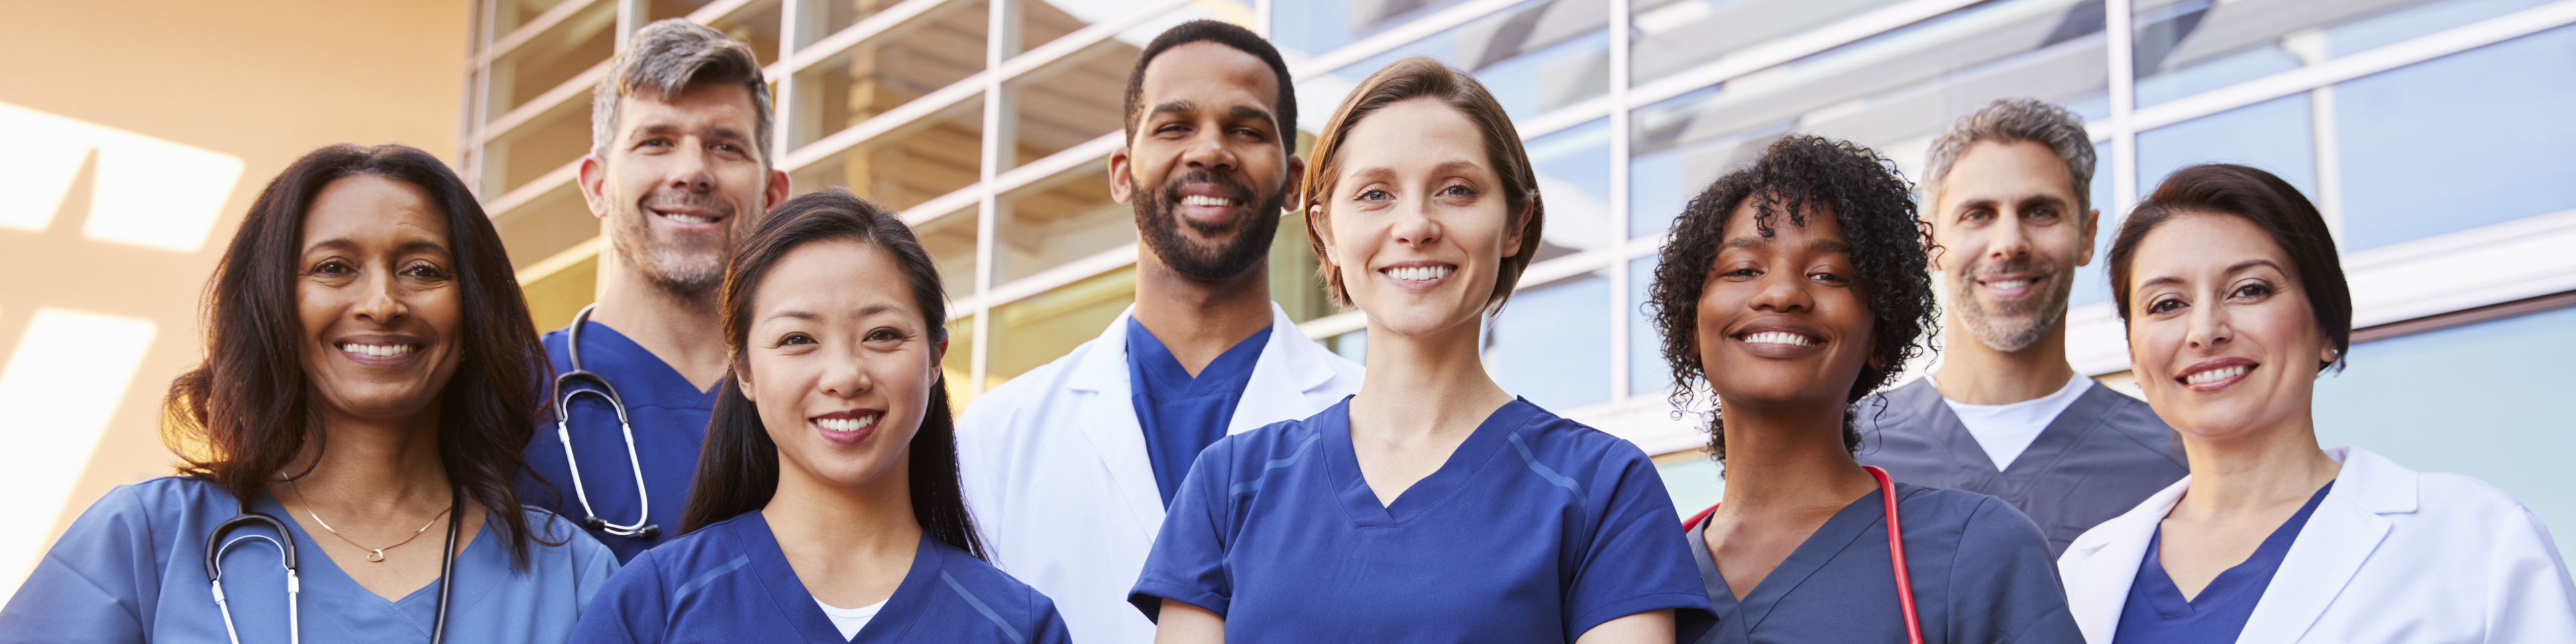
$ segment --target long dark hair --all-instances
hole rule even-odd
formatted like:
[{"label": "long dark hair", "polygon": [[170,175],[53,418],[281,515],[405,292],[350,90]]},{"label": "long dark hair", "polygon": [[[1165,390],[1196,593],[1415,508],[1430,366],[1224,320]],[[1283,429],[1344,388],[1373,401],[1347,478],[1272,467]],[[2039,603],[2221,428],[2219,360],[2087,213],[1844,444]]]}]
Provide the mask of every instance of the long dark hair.
[{"label": "long dark hair", "polygon": [[[875,245],[893,256],[923,318],[932,344],[946,340],[946,298],[934,262],[913,233],[899,218],[839,187],[791,198],[767,217],[730,261],[722,289],[725,338],[735,372],[740,372],[752,314],[750,309],[756,285],[789,252],[808,243],[856,241]],[[753,403],[744,396],[737,380],[731,372],[722,381],[682,524],[683,534],[766,506],[776,491],[780,468],[778,449]],[[931,537],[981,558],[987,556],[963,499],[953,417],[943,375],[930,387],[923,419],[908,447],[909,494],[916,522]]]},{"label": "long dark hair", "polygon": [[464,496],[482,507],[508,547],[513,567],[526,567],[530,542],[533,538],[513,484],[528,468],[523,455],[540,413],[536,374],[546,370],[546,357],[499,235],[468,189],[447,166],[426,152],[397,144],[368,147],[342,144],[317,149],[296,161],[265,187],[229,244],[205,292],[206,360],[174,381],[165,400],[164,442],[181,455],[180,473],[219,484],[246,505],[274,480],[307,474],[283,471],[312,441],[317,451],[329,448],[316,400],[300,356],[305,337],[296,290],[305,216],[317,194],[335,179],[371,174],[420,187],[445,218],[462,304],[461,361],[439,396],[438,451],[446,474]]},{"label": "long dark hair", "polygon": [[2126,329],[2131,317],[2131,272],[2137,248],[2150,232],[2175,218],[2190,214],[2223,214],[2238,216],[2260,227],[2286,255],[2308,301],[2317,328],[2333,343],[2336,359],[2319,362],[2319,372],[2340,366],[2350,346],[2353,307],[2351,293],[2330,231],[2317,208],[2292,185],[2265,170],[2234,164],[2202,164],[2184,168],[2171,173],[2148,198],[2136,206],[2118,231],[2108,261],[2116,313]]}]

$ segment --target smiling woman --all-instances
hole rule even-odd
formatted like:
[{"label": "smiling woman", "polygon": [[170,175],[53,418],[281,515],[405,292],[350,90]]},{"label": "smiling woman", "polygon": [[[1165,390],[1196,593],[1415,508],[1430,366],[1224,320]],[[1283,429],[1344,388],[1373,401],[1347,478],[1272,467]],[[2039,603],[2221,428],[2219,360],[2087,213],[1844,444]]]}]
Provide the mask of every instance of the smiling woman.
[{"label": "smiling woman", "polygon": [[[275,642],[302,633],[295,612],[328,616],[350,640],[540,642],[562,641],[591,591],[616,567],[606,549],[546,511],[522,509],[512,485],[538,407],[534,380],[544,358],[495,229],[463,185],[440,161],[414,148],[340,146],[310,152],[267,186],[228,247],[207,292],[207,359],[173,383],[167,401],[168,443],[185,458],[181,475],[118,487],[78,519],[0,616],[0,641],[78,632],[100,641],[209,641],[228,635]],[[213,601],[180,599],[216,582]],[[450,616],[450,594],[464,594]]]},{"label": "smiling woman", "polygon": [[728,264],[720,297],[731,370],[722,382],[680,536],[638,555],[607,586],[572,638],[577,642],[749,641],[1006,641],[1058,644],[1069,638],[1051,599],[991,566],[961,493],[955,432],[940,362],[948,349],[945,298],[935,264],[911,230],[892,215],[839,187],[788,199],[754,231]]}]

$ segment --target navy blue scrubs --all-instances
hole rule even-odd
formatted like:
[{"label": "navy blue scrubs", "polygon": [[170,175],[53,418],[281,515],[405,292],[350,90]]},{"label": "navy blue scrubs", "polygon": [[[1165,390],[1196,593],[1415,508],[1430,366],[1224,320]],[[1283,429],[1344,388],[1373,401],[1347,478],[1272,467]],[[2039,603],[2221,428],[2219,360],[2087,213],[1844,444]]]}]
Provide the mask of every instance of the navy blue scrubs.
[{"label": "navy blue scrubs", "polygon": [[[1897,483],[1899,512],[1917,615],[1926,644],[2037,643],[2082,644],[2083,638],[2071,615],[2044,536],[2032,521],[1998,497]],[[1843,642],[1906,642],[1907,637],[1891,564],[1882,492],[1873,491],[1839,510],[1739,601],[1725,582],[1708,551],[1704,537],[1706,519],[1688,531],[1688,542],[1719,616],[1719,625],[1698,642],[1705,644]]]},{"label": "navy blue scrubs", "polygon": [[2160,562],[2161,529],[2154,534],[2132,585],[2114,635],[2114,644],[2166,644],[2235,643],[2296,538],[2333,485],[2329,482],[2259,545],[2250,558],[2218,574],[2196,596],[2186,599]]},{"label": "navy blue scrubs", "polygon": [[[596,322],[586,322],[582,335],[583,368],[603,376],[622,398],[635,435],[635,453],[651,503],[648,521],[660,527],[654,536],[615,536],[599,530],[588,531],[623,563],[647,548],[672,538],[677,533],[716,396],[700,389],[658,357],[611,328]],[[615,410],[602,397],[584,394],[571,402],[568,432],[579,460],[582,485],[588,494],[589,507],[608,523],[631,524],[640,514],[637,485]],[[521,499],[579,523],[587,516],[576,492],[549,399],[544,421],[528,446],[527,459],[536,476],[520,482]],[[564,330],[556,330],[543,336],[556,375],[571,369]],[[550,375],[545,386],[549,395],[560,396]]]},{"label": "navy blue scrubs", "polygon": [[1571,642],[1600,623],[1638,613],[1674,608],[1680,630],[1693,636],[1708,627],[1710,607],[1673,520],[1673,506],[1649,458],[1634,445],[1516,399],[1490,415],[1439,469],[1383,507],[1357,467],[1346,400],[1312,417],[1226,437],[1202,453],[1167,515],[1130,600],[1152,617],[1166,597],[1224,616],[1228,642]]},{"label": "navy blue scrubs", "polygon": [[1135,383],[1133,402],[1162,499],[1167,508],[1199,453],[1225,435],[1233,414],[1243,394],[1272,329],[1265,328],[1228,349],[1193,377],[1159,339],[1132,317],[1128,317],[1126,341],[1131,382]]},{"label": "navy blue scrubs", "polygon": [[905,577],[883,608],[852,638],[844,639],[791,568],[761,512],[754,511],[709,526],[643,553],[609,579],[574,630],[570,641],[583,644],[689,642],[1007,642],[1015,644],[1062,644],[1070,640],[1051,599],[970,554],[925,535]]}]

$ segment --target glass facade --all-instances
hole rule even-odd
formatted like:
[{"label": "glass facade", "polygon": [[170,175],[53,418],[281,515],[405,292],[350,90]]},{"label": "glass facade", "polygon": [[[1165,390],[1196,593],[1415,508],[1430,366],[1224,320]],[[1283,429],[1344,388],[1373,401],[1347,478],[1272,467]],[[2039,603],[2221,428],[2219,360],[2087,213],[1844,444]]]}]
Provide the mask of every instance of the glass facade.
[{"label": "glass facade", "polygon": [[[1878,149],[1916,180],[1930,140],[1952,121],[1998,98],[2027,96],[2063,103],[2088,119],[2102,160],[2091,190],[2106,227],[2173,168],[2214,160],[2251,164],[2283,176],[2321,205],[2350,258],[2383,274],[2452,269],[2406,249],[2568,214],[2576,205],[2576,172],[2560,160],[2576,135],[2576,0],[1058,0],[487,0],[471,83],[465,162],[533,288],[586,301],[597,226],[570,191],[569,166],[587,146],[587,95],[622,30],[662,16],[686,16],[756,42],[778,88],[779,161],[799,192],[838,185],[903,211],[931,243],[955,299],[950,381],[961,401],[1089,340],[1132,299],[1133,214],[1108,199],[1105,158],[1119,144],[1121,89],[1136,51],[1165,27],[1198,17],[1236,22],[1270,35],[1292,64],[1305,130],[1315,130],[1350,87],[1390,60],[1429,55],[1477,75],[1512,113],[1536,165],[1551,216],[1543,247],[1511,304],[1485,327],[1490,368],[1507,389],[1670,455],[1703,443],[1692,425],[1665,413],[1671,381],[1643,302],[1662,234],[1684,203],[1716,177],[1791,132],[1836,136]],[[1308,335],[1357,360],[1367,352],[1363,319],[1330,307],[1311,280],[1313,260],[1292,217],[1273,252],[1273,292]],[[2086,270],[2070,332],[2079,369],[2102,376],[2127,369],[2099,264]],[[2507,461],[2413,455],[2392,415],[2357,414],[2329,434],[2421,466],[2503,480]],[[2432,285],[2356,277],[2363,321],[2377,325],[2533,295],[2452,292],[2433,310],[2378,305]],[[2364,380],[2390,387],[2438,379],[2464,387],[2514,375],[2494,370],[2449,375],[2379,366],[2363,358],[2417,341],[2398,337],[2356,349],[2355,369],[2321,390],[2320,403]],[[2534,315],[2512,322],[2570,338],[2576,317]],[[2496,432],[2537,432],[2538,416],[2488,425]],[[562,324],[568,304],[540,302],[540,324]]]}]

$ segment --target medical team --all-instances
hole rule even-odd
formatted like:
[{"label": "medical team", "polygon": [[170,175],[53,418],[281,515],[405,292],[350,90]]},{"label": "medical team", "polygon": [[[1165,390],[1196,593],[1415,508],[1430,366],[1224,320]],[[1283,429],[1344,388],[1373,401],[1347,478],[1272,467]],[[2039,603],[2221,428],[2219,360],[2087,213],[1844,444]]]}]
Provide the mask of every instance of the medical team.
[{"label": "medical team", "polygon": [[[330,146],[301,158],[262,191],[208,284],[205,362],[173,382],[164,409],[181,474],[118,487],[77,519],[0,612],[0,642],[662,642],[666,641],[1289,642],[2576,642],[2576,590],[2545,526],[2506,494],[2466,476],[2416,472],[2366,449],[2318,447],[2310,407],[2316,377],[2345,365],[2353,300],[2319,211],[2280,178],[2242,165],[2200,165],[2173,173],[2112,232],[2086,197],[2095,159],[2079,119],[2035,100],[2000,100],[1957,122],[1931,146],[1922,201],[1878,152],[1822,137],[1786,136],[1708,187],[1678,216],[1649,292],[1680,409],[1704,416],[1726,481],[1722,503],[1679,522],[1653,465],[1637,447],[1512,396],[1485,374],[1481,335],[1537,252],[1545,201],[1509,117],[1472,77],[1425,57],[1392,62],[1344,97],[1301,159],[1293,84],[1280,54],[1250,30],[1206,20],[1172,27],[1145,48],[1127,82],[1125,144],[1110,157],[1113,196],[1134,208],[1140,239],[1135,304],[1096,339],[979,397],[952,420],[943,373],[947,309],[934,262],[895,216],[838,188],[792,198],[772,162],[770,91],[748,46],[676,19],[639,30],[594,90],[593,143],[578,182],[606,237],[597,305],[539,339],[489,218],[446,165],[413,148]],[[1365,316],[1371,340],[1366,370],[1308,340],[1269,298],[1267,255],[1283,210],[1304,218],[1327,295]],[[2106,260],[2144,402],[2095,384],[2065,362],[2065,310],[2076,267]],[[1936,326],[1946,353],[1936,372],[1889,390]]]}]

